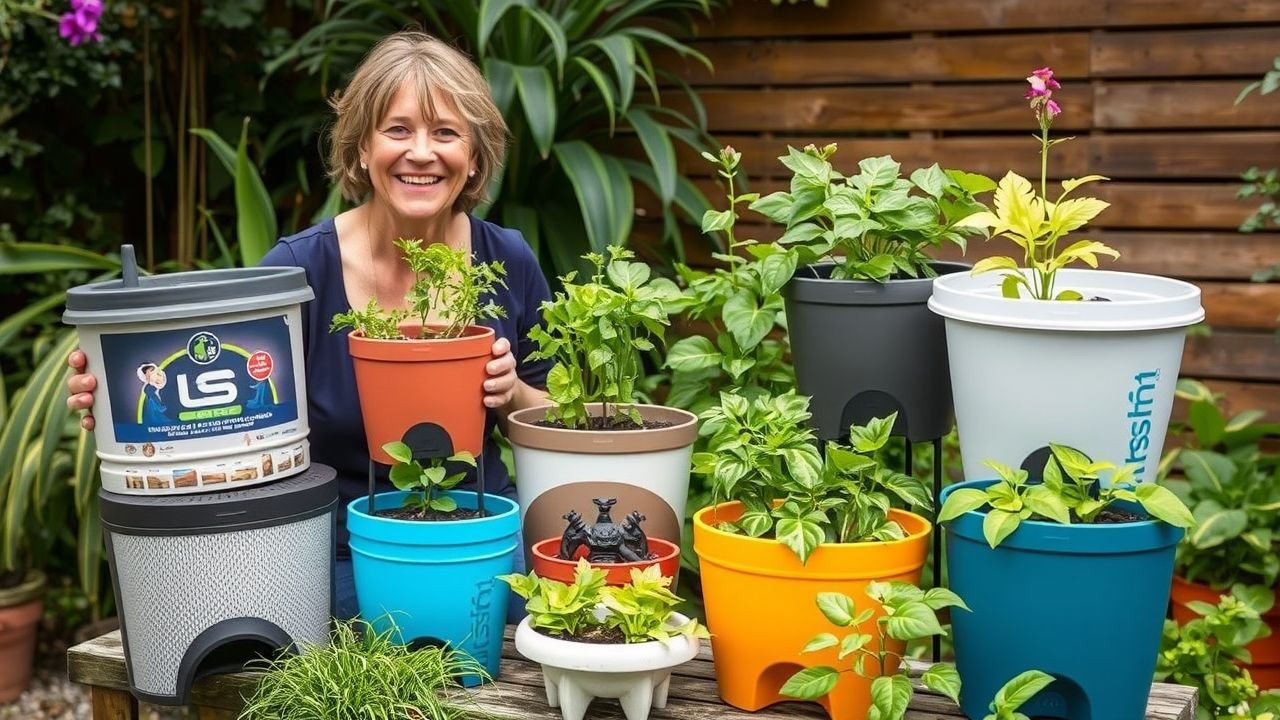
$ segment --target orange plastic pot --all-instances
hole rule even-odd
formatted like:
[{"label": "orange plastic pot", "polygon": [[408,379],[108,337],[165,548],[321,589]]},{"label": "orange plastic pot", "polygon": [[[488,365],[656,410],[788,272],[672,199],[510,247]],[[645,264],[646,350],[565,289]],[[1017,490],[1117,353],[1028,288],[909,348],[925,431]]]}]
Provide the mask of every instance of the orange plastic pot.
[{"label": "orange plastic pot", "polygon": [[[491,359],[495,333],[491,328],[473,325],[466,328],[462,336],[450,339],[380,340],[366,338],[358,332],[349,334],[349,349],[352,356],[369,454],[376,461],[386,464],[395,462],[382,449],[383,444],[402,439],[409,427],[426,422],[438,424],[451,436],[454,452],[466,450],[478,458],[482,449],[486,411],[483,401],[486,363]],[[414,337],[421,326],[402,326],[405,336]],[[323,378],[314,378],[312,382],[323,382]]]},{"label": "orange plastic pot", "polygon": [[[1252,663],[1246,666],[1254,682],[1263,690],[1280,688],[1280,604],[1264,614],[1263,619],[1271,630],[1271,635],[1256,640],[1245,647],[1252,656]],[[1222,594],[1230,591],[1219,591],[1202,584],[1188,581],[1175,575],[1172,582],[1171,603],[1173,617],[1180,625],[1200,617],[1187,606],[1192,600],[1217,605]]]},{"label": "orange plastic pot", "polygon": [[31,677],[37,627],[43,607],[41,598],[45,583],[44,574],[30,571],[22,584],[0,591],[0,705],[17,700],[28,686]]},{"label": "orange plastic pot", "polygon": [[[592,566],[606,571],[606,584],[614,586],[627,585],[631,580],[630,573],[632,569],[644,569],[655,564],[659,565],[662,576],[675,579],[680,564],[680,547],[660,538],[648,538],[651,553],[657,555],[656,559],[636,562],[612,563],[592,563]],[[532,549],[532,569],[538,576],[570,584],[574,582],[575,569],[578,559],[586,557],[589,549],[584,546],[577,549],[572,560],[563,560],[558,557],[560,538],[549,538],[535,544]]]},{"label": "orange plastic pot", "polygon": [[[795,700],[778,694],[788,677],[807,667],[823,665],[850,670],[852,659],[837,660],[838,649],[802,654],[801,649],[817,633],[837,631],[819,610],[815,602],[819,592],[841,592],[851,597],[859,609],[870,607],[882,612],[864,592],[869,582],[898,580],[917,583],[926,557],[932,525],[925,518],[902,510],[892,509],[889,516],[907,531],[908,537],[899,541],[821,545],[803,566],[797,556],[781,542],[733,534],[716,529],[717,523],[737,521],[743,511],[740,503],[732,502],[705,508],[694,515],[694,547],[700,562],[704,601],[720,695],[725,702],[751,712],[775,703]],[[871,680],[845,672],[832,692],[819,701],[834,720],[864,720],[869,712]],[[903,643],[892,643],[889,648],[901,654]]]}]

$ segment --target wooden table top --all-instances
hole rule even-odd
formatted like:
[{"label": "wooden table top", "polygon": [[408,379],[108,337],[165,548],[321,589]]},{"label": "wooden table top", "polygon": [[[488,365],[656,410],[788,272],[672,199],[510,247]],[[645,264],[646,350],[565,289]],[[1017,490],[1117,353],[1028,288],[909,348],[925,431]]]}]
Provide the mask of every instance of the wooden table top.
[{"label": "wooden table top", "polygon": [[[751,714],[727,705],[719,700],[709,645],[705,643],[698,658],[674,669],[667,708],[652,710],[652,719],[779,720],[783,718],[827,718],[825,711],[816,703],[783,703]],[[512,641],[514,625],[506,629],[499,681],[477,688],[470,693],[478,708],[491,717],[513,720],[560,720],[560,711],[547,706],[540,666],[517,654]],[[98,687],[127,690],[128,684],[120,632],[114,631],[71,648],[68,652],[68,670],[71,681]],[[243,706],[243,696],[252,693],[258,674],[251,671],[206,677],[196,683],[191,694],[193,705],[237,711]],[[1196,697],[1195,688],[1157,682],[1152,687],[1146,718],[1150,720],[1193,720]],[[952,720],[965,717],[949,699],[918,686],[907,714],[908,720]],[[588,710],[588,718],[624,719],[617,700],[596,699]],[[918,677],[928,663],[910,662],[911,674]]]}]

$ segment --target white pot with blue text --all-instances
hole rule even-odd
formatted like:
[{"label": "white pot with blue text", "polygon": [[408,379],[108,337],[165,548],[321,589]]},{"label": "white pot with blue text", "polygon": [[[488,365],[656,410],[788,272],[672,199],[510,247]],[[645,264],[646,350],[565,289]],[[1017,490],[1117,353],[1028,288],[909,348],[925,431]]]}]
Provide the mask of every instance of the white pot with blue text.
[{"label": "white pot with blue text", "polygon": [[1153,275],[1093,270],[1059,270],[1055,287],[1080,291],[1085,301],[1054,301],[1002,298],[999,275],[957,273],[936,278],[928,308],[945,318],[950,370],[965,479],[972,480],[993,477],[986,460],[1037,470],[1035,457],[1051,442],[1073,446],[1094,459],[1136,465],[1138,481],[1154,481],[1172,408],[1187,327],[1204,319],[1198,286]]}]

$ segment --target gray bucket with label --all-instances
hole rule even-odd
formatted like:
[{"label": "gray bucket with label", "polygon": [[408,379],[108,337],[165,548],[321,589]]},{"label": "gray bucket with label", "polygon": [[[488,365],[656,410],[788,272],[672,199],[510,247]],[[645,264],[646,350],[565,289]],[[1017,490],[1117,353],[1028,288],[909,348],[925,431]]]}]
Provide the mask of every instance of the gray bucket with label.
[{"label": "gray bucket with label", "polygon": [[81,348],[88,356],[88,371],[99,380],[94,396],[95,436],[104,490],[129,494],[179,494],[225,490],[276,480],[301,472],[310,466],[305,373],[302,356],[301,304],[314,298],[301,267],[263,267],[185,272],[138,277],[131,246],[123,246],[124,279],[82,285],[68,290],[64,323],[77,326]]}]

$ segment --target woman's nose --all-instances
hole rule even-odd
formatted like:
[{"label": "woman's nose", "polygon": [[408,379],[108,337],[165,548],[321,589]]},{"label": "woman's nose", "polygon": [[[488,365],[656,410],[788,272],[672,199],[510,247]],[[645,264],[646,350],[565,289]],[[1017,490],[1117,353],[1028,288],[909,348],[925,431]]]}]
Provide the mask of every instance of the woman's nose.
[{"label": "woman's nose", "polygon": [[424,161],[431,159],[435,154],[429,131],[423,130],[415,132],[409,148],[409,153],[410,159]]}]

